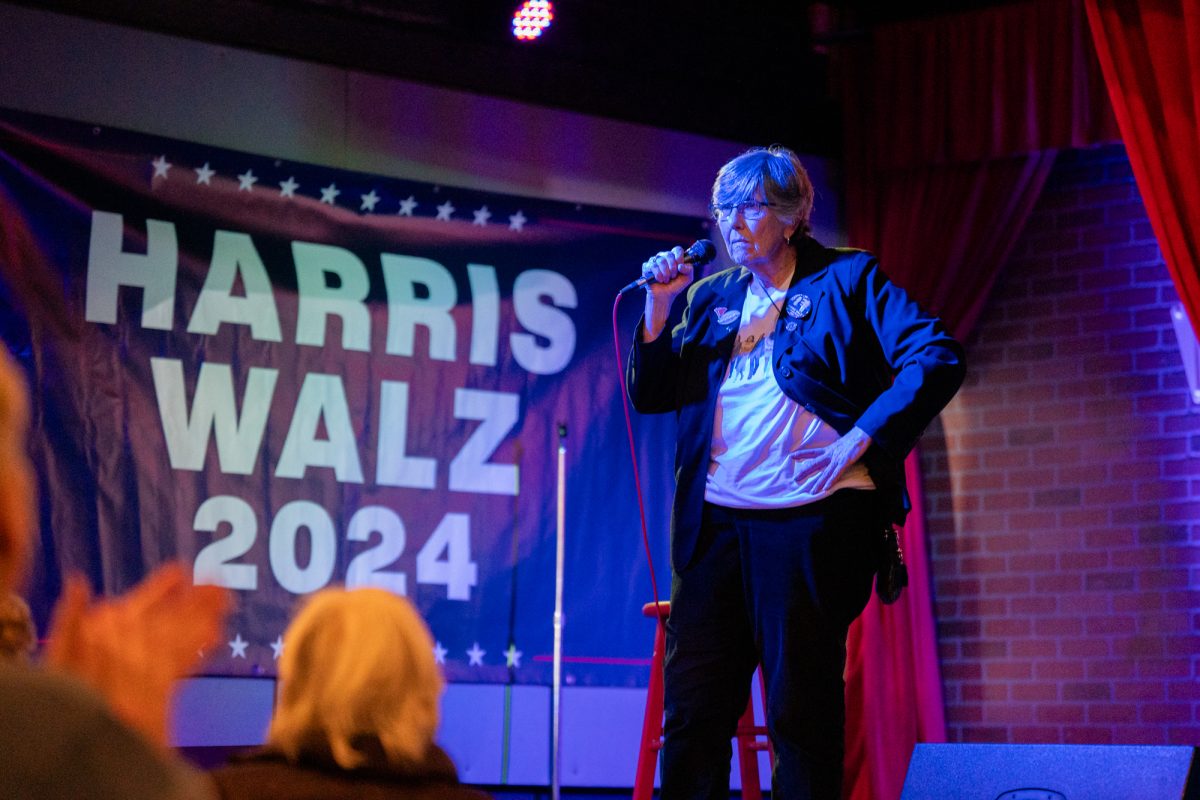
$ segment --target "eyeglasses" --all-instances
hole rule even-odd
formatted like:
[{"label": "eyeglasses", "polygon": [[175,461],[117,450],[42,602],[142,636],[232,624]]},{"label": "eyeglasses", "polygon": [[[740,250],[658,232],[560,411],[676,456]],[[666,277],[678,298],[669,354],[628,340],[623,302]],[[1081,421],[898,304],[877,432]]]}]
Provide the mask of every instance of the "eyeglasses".
[{"label": "eyeglasses", "polygon": [[748,200],[736,204],[714,205],[710,206],[710,212],[713,219],[719,222],[731,221],[739,211],[745,221],[756,221],[764,217],[768,208],[775,207],[774,203],[752,200]]}]

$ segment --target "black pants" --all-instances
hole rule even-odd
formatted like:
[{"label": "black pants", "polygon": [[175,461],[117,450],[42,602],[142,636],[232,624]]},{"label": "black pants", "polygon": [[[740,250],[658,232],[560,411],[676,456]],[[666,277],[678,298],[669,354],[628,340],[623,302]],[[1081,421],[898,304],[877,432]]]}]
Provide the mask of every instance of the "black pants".
[{"label": "black pants", "polygon": [[839,800],[843,763],[845,714],[843,677],[847,628],[869,599],[882,519],[874,491],[843,490],[824,500],[801,507],[767,511],[730,509],[706,504],[695,555],[684,569],[674,571],[666,644],[664,745],[662,752],[662,796],[665,800],[728,799],[731,739],[748,699],[753,672],[761,660],[767,689],[767,725],[776,756],[772,796],[781,800]]}]

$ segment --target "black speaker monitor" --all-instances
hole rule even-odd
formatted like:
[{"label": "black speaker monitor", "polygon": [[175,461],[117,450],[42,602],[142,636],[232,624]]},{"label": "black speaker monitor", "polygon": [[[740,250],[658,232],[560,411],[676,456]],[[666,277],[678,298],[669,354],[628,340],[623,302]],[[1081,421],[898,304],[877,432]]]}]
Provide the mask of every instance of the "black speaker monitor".
[{"label": "black speaker monitor", "polygon": [[900,800],[1200,800],[1200,775],[1194,775],[1195,747],[1185,746],[918,744],[913,752]]}]

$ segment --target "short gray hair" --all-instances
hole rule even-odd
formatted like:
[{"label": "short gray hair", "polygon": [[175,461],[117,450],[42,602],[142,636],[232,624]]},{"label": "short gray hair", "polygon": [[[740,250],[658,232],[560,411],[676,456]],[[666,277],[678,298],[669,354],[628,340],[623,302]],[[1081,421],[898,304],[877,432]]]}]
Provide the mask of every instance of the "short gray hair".
[{"label": "short gray hair", "polygon": [[766,148],[753,148],[733,158],[720,169],[713,184],[712,197],[713,206],[736,204],[752,198],[761,187],[765,201],[771,204],[773,213],[784,222],[797,224],[796,232],[805,235],[811,234],[810,218],[813,206],[814,190],[807,173],[795,152],[781,145],[776,144]]}]

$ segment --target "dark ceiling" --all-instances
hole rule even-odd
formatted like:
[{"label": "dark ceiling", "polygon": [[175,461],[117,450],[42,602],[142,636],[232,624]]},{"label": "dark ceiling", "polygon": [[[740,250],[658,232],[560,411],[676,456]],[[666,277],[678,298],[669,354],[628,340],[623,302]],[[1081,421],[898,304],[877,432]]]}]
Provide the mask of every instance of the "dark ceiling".
[{"label": "dark ceiling", "polygon": [[837,156],[841,141],[839,104],[829,87],[829,48],[861,39],[876,25],[999,4],[1010,0],[918,0],[887,2],[868,0],[768,2],[697,0],[555,0],[555,21],[540,40],[524,44],[511,37],[511,17],[522,0],[155,0],[45,0],[24,4],[155,31],[559,108],[750,143],[782,142],[806,153]]}]

